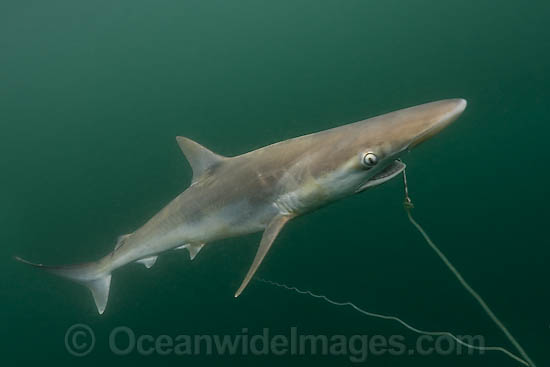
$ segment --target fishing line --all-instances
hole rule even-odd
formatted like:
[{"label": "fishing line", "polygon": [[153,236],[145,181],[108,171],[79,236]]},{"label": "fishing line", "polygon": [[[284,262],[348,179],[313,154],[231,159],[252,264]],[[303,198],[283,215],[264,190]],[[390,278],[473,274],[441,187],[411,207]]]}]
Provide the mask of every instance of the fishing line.
[{"label": "fishing line", "polygon": [[496,316],[477,292],[469,285],[458,271],[430,238],[421,226],[413,218],[411,211],[414,207],[409,195],[406,174],[404,170],[403,172],[405,199],[403,204],[410,221],[440,258],[462,285],[474,298],[480,305],[486,313],[501,330],[519,352],[523,359],[517,356],[503,347],[493,347],[477,346],[469,344],[461,340],[453,334],[449,332],[437,331],[427,331],[416,328],[396,316],[385,315],[366,311],[353,303],[348,301],[342,302],[335,301],[324,295],[317,294],[307,290],[302,290],[296,287],[256,277],[255,279],[263,283],[319,299],[336,306],[347,306],[366,316],[387,320],[391,320],[399,323],[412,332],[423,335],[436,336],[447,336],[459,344],[471,349],[482,351],[499,351],[518,362],[529,367],[537,367],[529,357],[521,346],[504,325]]},{"label": "fishing line", "polygon": [[408,219],[424,238],[428,244],[436,253],[448,268],[455,276],[461,284],[472,296],[479,304],[491,319],[501,330],[518,351],[525,361],[518,358],[511,353],[503,349],[501,350],[511,357],[528,366],[537,367],[529,357],[521,346],[501,321],[496,316],[479,294],[469,285],[463,277],[431,239],[422,227],[414,219],[411,213],[411,211],[414,207],[409,195],[406,174],[404,169],[403,171],[405,199],[403,204],[408,216]]},{"label": "fishing line", "polygon": [[409,330],[420,335],[439,336],[447,336],[459,344],[471,349],[482,351],[499,351],[507,355],[518,362],[528,366],[529,364],[509,351],[501,347],[492,347],[476,346],[465,342],[461,340],[453,334],[449,332],[439,331],[427,331],[419,329],[411,325],[399,318],[395,316],[386,315],[370,312],[363,309],[353,303],[348,301],[342,302],[335,301],[324,295],[315,294],[311,291],[298,289],[299,288],[276,282],[256,277],[255,280],[277,287],[287,290],[293,291],[297,293],[320,299],[330,304],[338,306],[348,306],[352,308],[356,311],[366,316],[387,320],[395,321],[402,325]]}]

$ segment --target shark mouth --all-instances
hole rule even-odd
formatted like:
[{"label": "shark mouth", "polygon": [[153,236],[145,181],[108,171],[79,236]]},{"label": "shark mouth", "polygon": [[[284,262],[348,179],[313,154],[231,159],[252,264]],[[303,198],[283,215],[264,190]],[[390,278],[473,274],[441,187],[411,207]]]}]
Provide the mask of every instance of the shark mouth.
[{"label": "shark mouth", "polygon": [[402,161],[398,160],[394,160],[394,161],[386,166],[382,170],[372,177],[355,192],[359,192],[363,191],[368,188],[379,185],[386,182],[400,174],[406,167],[406,166]]}]

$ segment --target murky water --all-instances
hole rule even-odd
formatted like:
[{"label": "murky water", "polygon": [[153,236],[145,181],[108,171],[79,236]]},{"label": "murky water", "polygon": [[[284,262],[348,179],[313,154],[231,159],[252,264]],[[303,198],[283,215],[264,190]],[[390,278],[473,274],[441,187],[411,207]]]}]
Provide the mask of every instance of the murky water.
[{"label": "murky water", "polygon": [[[371,366],[516,366],[515,362],[497,352],[467,354],[434,339],[420,346],[437,352],[420,353],[417,336],[393,322],[367,318],[350,310],[254,281],[238,300],[232,297],[255,255],[260,234],[221,241],[205,248],[192,263],[185,252],[165,254],[150,271],[133,264],[114,273],[108,310],[99,318],[87,289],[16,263],[13,254],[50,265],[88,261],[110,252],[118,236],[132,231],[188,186],[192,174],[174,139],[178,135],[188,136],[222,155],[236,155],[271,143],[429,101],[457,97],[467,98],[468,108],[457,123],[403,158],[408,164],[409,189],[416,206],[413,213],[469,282],[479,291],[539,365],[549,361],[546,351],[550,345],[547,224],[549,175],[545,167],[549,129],[550,4],[545,1],[304,1],[109,1],[80,2],[62,1],[4,1],[0,6],[0,99],[2,200],[1,348],[6,365],[32,365],[48,361],[60,366],[109,364],[132,365],[323,365],[367,363]],[[487,345],[511,346],[410,225],[402,206],[403,183],[398,179],[294,221],[281,234],[259,271],[261,277],[324,294],[337,301],[351,301],[372,312],[395,315],[420,328],[483,337]],[[83,355],[92,341],[88,335],[66,333],[73,324],[86,324],[95,334],[95,346],[86,357],[75,357],[66,347],[67,342]],[[300,348],[300,336],[324,336],[331,350]],[[218,353],[215,338],[226,335],[249,347]],[[372,349],[375,343],[402,342],[403,349],[390,348]],[[204,335],[197,348],[186,341]],[[280,333],[284,349],[272,348]],[[270,343],[266,354],[261,348],[265,339]]]}]

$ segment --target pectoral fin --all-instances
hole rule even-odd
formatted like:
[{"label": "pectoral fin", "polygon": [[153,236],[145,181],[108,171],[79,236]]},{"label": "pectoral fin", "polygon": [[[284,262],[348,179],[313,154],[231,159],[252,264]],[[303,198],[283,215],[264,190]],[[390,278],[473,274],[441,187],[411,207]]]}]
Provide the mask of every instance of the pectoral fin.
[{"label": "pectoral fin", "polygon": [[255,257],[251,266],[241,285],[235,294],[235,297],[238,297],[246,287],[254,275],[271,246],[281,230],[284,226],[293,216],[277,216],[270,222],[266,229],[264,233]]}]

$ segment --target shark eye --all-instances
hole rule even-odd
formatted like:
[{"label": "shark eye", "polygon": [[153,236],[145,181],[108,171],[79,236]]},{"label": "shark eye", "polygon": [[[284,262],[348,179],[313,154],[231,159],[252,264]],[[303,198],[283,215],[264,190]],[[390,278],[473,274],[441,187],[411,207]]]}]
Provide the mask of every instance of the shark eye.
[{"label": "shark eye", "polygon": [[374,166],[378,163],[378,159],[376,155],[375,154],[371,152],[368,152],[364,154],[362,158],[362,163],[365,167],[370,168]]}]

